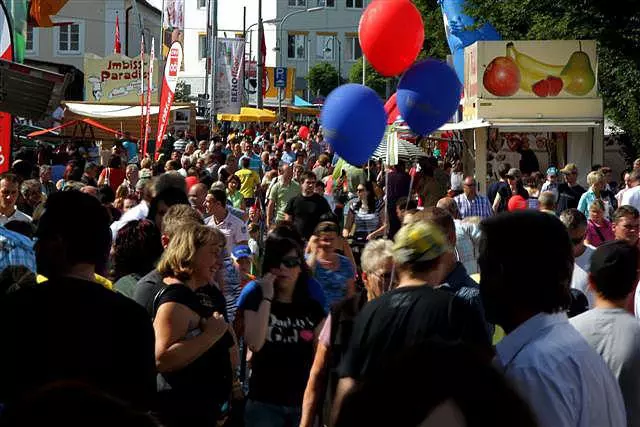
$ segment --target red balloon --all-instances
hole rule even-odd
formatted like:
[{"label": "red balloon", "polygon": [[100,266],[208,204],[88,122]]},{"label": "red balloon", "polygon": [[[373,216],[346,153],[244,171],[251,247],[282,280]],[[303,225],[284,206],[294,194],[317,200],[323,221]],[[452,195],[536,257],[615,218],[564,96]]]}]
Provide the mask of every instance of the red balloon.
[{"label": "red balloon", "polygon": [[397,106],[396,97],[396,93],[394,93],[386,102],[384,107],[387,118],[387,124],[389,125],[395,122],[400,113]]},{"label": "red balloon", "polygon": [[298,132],[298,136],[303,139],[307,139],[309,135],[310,131],[308,127],[306,126],[301,126]]},{"label": "red balloon", "polygon": [[364,11],[359,24],[359,30],[360,44],[365,57],[380,74],[389,77],[399,75],[413,64],[423,46],[424,38],[424,25],[420,12],[410,0],[374,0]]}]

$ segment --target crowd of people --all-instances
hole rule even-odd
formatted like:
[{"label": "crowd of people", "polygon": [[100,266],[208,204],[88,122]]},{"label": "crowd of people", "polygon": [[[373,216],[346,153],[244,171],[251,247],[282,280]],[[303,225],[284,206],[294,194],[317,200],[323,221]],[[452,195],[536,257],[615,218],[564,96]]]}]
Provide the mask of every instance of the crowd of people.
[{"label": "crowd of people", "polygon": [[544,175],[500,164],[499,179],[482,195],[475,177],[465,175],[461,159],[428,157],[387,167],[372,159],[365,165],[345,165],[325,142],[318,122],[309,123],[310,133],[301,138],[298,125],[285,122],[220,131],[211,141],[197,141],[182,132],[166,137],[156,157],[145,156],[128,134],[115,143],[108,156],[71,142],[53,152],[19,153],[10,172],[0,175],[0,336],[5,348],[0,354],[0,424],[39,425],[213,426],[217,425],[276,426],[609,426],[640,425],[640,331],[639,247],[640,221],[640,158],[617,187],[608,168],[597,165],[587,175],[588,190],[580,186],[577,165],[550,166]]}]

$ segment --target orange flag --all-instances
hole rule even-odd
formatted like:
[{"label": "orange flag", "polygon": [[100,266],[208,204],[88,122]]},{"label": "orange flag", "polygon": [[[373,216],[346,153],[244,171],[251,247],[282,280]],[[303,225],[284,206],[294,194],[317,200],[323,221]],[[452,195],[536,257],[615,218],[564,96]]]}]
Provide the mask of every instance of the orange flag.
[{"label": "orange flag", "polygon": [[51,17],[56,15],[69,0],[31,0],[30,4],[29,15],[31,23],[34,27],[53,27],[54,23],[52,22]]}]

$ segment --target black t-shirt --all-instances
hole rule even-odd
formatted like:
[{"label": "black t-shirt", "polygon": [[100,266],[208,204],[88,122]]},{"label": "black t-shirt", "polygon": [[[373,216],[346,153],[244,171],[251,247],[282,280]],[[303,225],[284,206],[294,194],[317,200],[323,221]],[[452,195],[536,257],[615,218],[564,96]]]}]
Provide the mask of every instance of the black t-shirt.
[{"label": "black t-shirt", "polygon": [[140,279],[135,286],[133,299],[146,310],[151,319],[155,316],[153,304],[155,298],[158,293],[164,286],[162,275],[155,269]]},{"label": "black t-shirt", "polygon": [[[214,402],[222,403],[229,397],[232,379],[231,364],[229,350],[234,344],[232,337],[228,331],[224,336],[202,355],[187,366],[179,370],[168,373],[159,374],[158,386],[160,391],[170,391],[172,395],[178,395],[182,398],[187,396],[197,400],[205,399]],[[199,294],[182,284],[168,285],[158,299],[157,307],[169,302],[174,302],[186,306],[202,318],[209,318],[215,310],[214,304],[206,294]],[[196,336],[203,332],[197,328],[186,333],[188,337]],[[222,294],[215,288],[210,286],[210,291],[216,291],[224,302]]]},{"label": "black t-shirt", "polygon": [[499,193],[501,189],[505,188],[509,188],[508,184],[506,182],[502,181],[498,181],[489,185],[487,192],[487,197],[492,204],[493,204],[497,194]]},{"label": "black t-shirt", "polygon": [[309,239],[313,233],[323,214],[330,212],[330,207],[326,199],[319,195],[314,193],[312,196],[306,197],[302,195],[296,196],[289,201],[285,209],[285,213],[292,216],[294,224],[297,229],[305,239]]},{"label": "black t-shirt", "polygon": [[566,183],[560,183],[558,186],[558,196],[557,212],[560,213],[567,209],[573,208],[577,208],[581,195],[587,191],[580,185],[570,186]]},{"label": "black t-shirt", "polygon": [[137,304],[121,294],[106,289],[97,283],[73,278],[64,278],[41,283],[32,288],[26,288],[7,296],[0,308],[0,339],[2,346],[0,353],[0,401],[8,403],[41,386],[56,381],[79,381],[87,383],[125,401],[131,402],[140,408],[149,408],[156,391],[156,375],[154,349],[154,332],[149,317]]},{"label": "black t-shirt", "polygon": [[[314,356],[314,331],[325,317],[323,307],[316,301],[310,298],[290,303],[283,303],[273,300],[266,341],[261,349],[253,354],[249,398],[258,401],[278,405],[297,407],[301,406]],[[258,286],[251,290],[239,308],[243,310],[258,311],[262,298],[262,289]]]},{"label": "black t-shirt", "polygon": [[398,288],[368,303],[362,310],[356,319],[350,343],[339,369],[339,377],[349,377],[359,380],[383,366],[399,353],[413,346],[435,339],[450,341],[462,341],[488,353],[491,351],[483,320],[478,313],[458,298],[448,292],[424,285]]}]

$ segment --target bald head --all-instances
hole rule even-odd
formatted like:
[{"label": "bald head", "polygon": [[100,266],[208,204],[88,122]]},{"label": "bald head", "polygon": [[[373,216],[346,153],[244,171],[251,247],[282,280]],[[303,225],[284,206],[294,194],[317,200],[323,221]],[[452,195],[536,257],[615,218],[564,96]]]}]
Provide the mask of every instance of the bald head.
[{"label": "bald head", "polygon": [[460,214],[457,205],[454,200],[454,198],[446,197],[441,199],[437,202],[436,207],[442,209],[446,211],[455,219],[460,219]]},{"label": "bald head", "polygon": [[200,212],[204,212],[204,204],[208,190],[207,186],[202,183],[197,183],[192,186],[189,190],[188,194],[188,198],[190,203],[193,208]]}]

